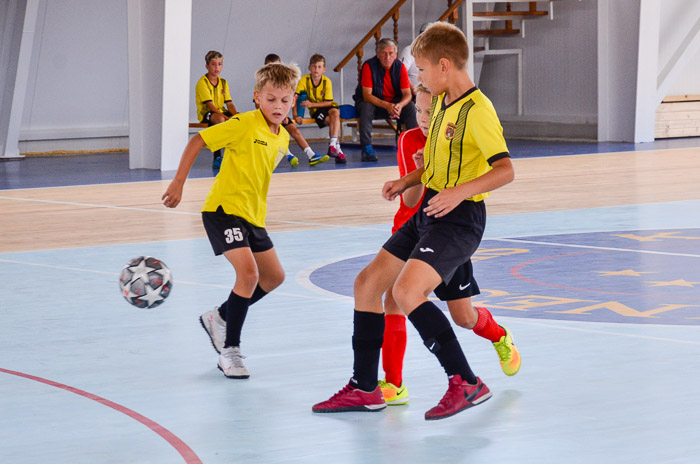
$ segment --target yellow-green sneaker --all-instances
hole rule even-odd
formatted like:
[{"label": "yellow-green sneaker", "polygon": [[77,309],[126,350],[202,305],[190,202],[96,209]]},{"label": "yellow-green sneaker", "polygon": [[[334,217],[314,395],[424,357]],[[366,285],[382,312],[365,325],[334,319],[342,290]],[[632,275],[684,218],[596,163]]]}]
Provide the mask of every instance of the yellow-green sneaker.
[{"label": "yellow-green sneaker", "polygon": [[289,152],[286,156],[287,161],[289,162],[292,167],[296,167],[299,163],[299,162],[298,158],[294,155],[290,153]]},{"label": "yellow-green sneaker", "polygon": [[400,387],[396,387],[394,384],[382,380],[378,383],[381,391],[387,405],[403,405],[409,403],[409,397],[407,389],[404,382],[401,383]]},{"label": "yellow-green sneaker", "polygon": [[519,371],[521,364],[521,358],[519,352],[513,342],[512,337],[507,327],[501,326],[506,332],[498,342],[493,343],[499,357],[502,370],[506,375],[511,376],[515,375]]}]

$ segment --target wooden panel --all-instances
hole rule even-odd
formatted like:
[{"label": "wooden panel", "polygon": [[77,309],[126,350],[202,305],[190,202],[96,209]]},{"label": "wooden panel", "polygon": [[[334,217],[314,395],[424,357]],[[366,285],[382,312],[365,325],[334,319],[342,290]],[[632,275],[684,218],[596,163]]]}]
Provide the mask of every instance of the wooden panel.
[{"label": "wooden panel", "polygon": [[672,102],[696,101],[700,101],[700,95],[692,94],[687,94],[685,95],[668,96],[664,98],[663,103]]},{"label": "wooden panel", "polygon": [[655,138],[686,137],[691,137],[700,136],[700,101],[688,101],[680,100],[675,102],[665,102],[659,105],[656,113],[655,134]]}]

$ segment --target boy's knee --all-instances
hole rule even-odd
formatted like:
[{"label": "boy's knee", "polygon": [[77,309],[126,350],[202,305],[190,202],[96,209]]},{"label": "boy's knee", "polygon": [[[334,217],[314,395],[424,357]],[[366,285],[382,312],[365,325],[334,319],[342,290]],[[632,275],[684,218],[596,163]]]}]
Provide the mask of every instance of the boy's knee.
[{"label": "boy's knee", "polygon": [[252,294],[258,284],[259,280],[259,273],[255,270],[237,270],[236,275],[236,281],[235,288],[237,288],[241,291]]},{"label": "boy's knee", "polygon": [[405,280],[399,279],[395,283],[392,289],[393,298],[399,307],[404,311],[415,309],[411,307],[416,298],[420,296],[418,292],[416,292],[414,287],[408,284]]},{"label": "boy's knee", "polygon": [[264,284],[262,281],[262,277],[260,283],[264,290],[268,292],[268,293],[274,289],[278,287],[284,282],[285,278],[285,274],[283,270],[279,268],[279,270],[266,277]]},{"label": "boy's knee", "polygon": [[374,293],[380,293],[379,297],[383,293],[384,289],[379,290],[378,277],[373,271],[372,266],[367,266],[356,277],[354,284],[354,291],[356,295],[368,296]]}]

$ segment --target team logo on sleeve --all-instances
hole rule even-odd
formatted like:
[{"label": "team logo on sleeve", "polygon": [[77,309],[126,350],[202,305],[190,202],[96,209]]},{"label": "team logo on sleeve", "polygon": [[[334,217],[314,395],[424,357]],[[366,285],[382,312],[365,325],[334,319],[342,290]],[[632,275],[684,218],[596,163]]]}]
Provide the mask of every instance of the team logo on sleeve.
[{"label": "team logo on sleeve", "polygon": [[454,136],[456,131],[456,126],[455,124],[451,122],[447,124],[445,131],[445,137],[447,140],[451,140]]}]

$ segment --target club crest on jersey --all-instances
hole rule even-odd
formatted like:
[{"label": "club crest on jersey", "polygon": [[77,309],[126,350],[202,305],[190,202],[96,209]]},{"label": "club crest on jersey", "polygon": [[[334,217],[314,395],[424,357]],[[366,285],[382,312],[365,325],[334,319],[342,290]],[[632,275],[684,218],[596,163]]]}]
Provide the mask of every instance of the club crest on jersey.
[{"label": "club crest on jersey", "polygon": [[455,124],[451,122],[447,124],[445,131],[445,137],[447,140],[451,140],[455,135],[456,131],[456,126]]}]

